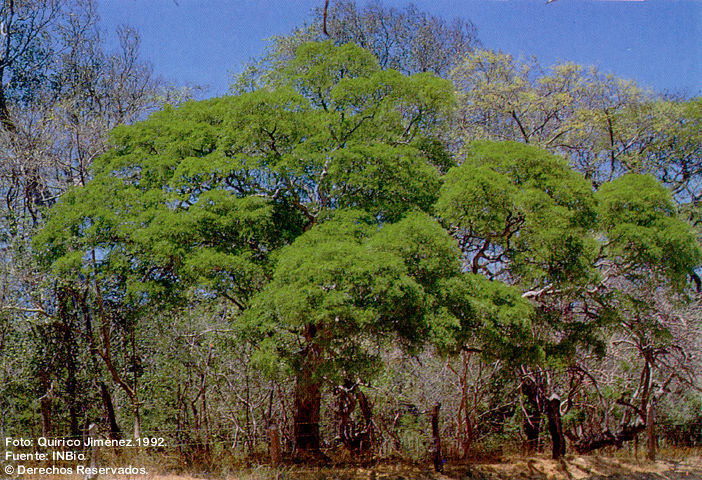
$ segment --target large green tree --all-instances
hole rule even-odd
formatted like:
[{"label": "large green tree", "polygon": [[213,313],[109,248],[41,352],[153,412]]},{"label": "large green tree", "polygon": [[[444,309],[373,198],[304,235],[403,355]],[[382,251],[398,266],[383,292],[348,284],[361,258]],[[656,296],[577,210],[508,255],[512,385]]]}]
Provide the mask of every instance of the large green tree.
[{"label": "large green tree", "polygon": [[454,241],[436,222],[423,213],[412,213],[399,222],[379,227],[374,217],[356,212],[338,211],[333,217],[310,230],[280,252],[272,281],[253,301],[253,307],[247,313],[247,329],[260,335],[262,348],[260,361],[284,360],[295,379],[295,446],[301,450],[317,450],[320,445],[319,423],[321,395],[324,387],[360,381],[366,383],[379,370],[381,352],[396,342],[416,351],[435,329],[455,330],[461,326],[446,315],[439,315],[439,292],[444,280],[460,274],[459,253]]},{"label": "large green tree", "polygon": [[[461,246],[466,266],[474,273],[515,286],[537,307],[535,314],[534,341],[544,349],[547,359],[530,358],[531,369],[523,369],[522,391],[526,394],[530,414],[524,423],[529,446],[534,447],[539,434],[540,418],[546,399],[553,391],[553,385],[545,385],[542,368],[546,363],[572,356],[577,345],[594,341],[596,323],[580,319],[578,311],[582,292],[590,286],[596,271],[592,264],[597,246],[591,234],[595,224],[595,205],[591,189],[583,177],[571,169],[564,160],[538,148],[514,142],[475,142],[468,147],[464,162],[448,172],[436,208],[438,213]],[[559,433],[553,437],[559,456],[564,437]],[[557,424],[559,415],[551,420]]]},{"label": "large green tree", "polygon": [[116,128],[112,135],[113,148],[94,163],[92,181],[63,195],[34,244],[42,260],[63,281],[76,281],[95,325],[94,346],[110,375],[131,402],[137,426],[141,401],[135,377],[124,375],[129,370],[115,354],[112,324],[138,325],[138,317],[160,302],[176,307],[189,294],[226,301],[239,313],[249,306],[251,298],[270,281],[277,250],[321,222],[330,211],[347,208],[362,209],[378,223],[395,222],[411,209],[429,211],[438,193],[440,172],[448,166],[447,157],[431,135],[452,106],[451,84],[426,73],[408,77],[391,70],[382,70],[373,55],[354,45],[335,46],[330,42],[305,44],[281,74],[281,86],[237,96],[188,103],[179,108],[167,108],[135,126]]}]

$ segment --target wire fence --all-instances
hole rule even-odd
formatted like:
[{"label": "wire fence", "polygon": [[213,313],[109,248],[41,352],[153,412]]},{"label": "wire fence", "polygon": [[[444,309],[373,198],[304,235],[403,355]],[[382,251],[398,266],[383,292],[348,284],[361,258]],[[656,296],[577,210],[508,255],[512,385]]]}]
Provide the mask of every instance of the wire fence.
[{"label": "wire fence", "polygon": [[[38,446],[50,451],[60,451],[71,448],[77,451],[89,452],[96,444],[102,453],[115,456],[132,455],[136,452],[151,456],[168,455],[183,458],[207,458],[227,456],[243,459],[254,457],[264,460],[269,454],[271,437],[269,427],[258,426],[255,430],[236,427],[205,430],[177,429],[158,429],[142,430],[138,439],[125,434],[116,436],[103,429],[91,436],[86,432],[79,436],[22,436],[34,449]],[[375,458],[403,458],[418,461],[428,460],[431,456],[433,442],[429,420],[426,415],[413,416],[414,422],[396,422],[396,426],[383,424],[381,418],[373,423],[365,453]],[[661,423],[656,425],[658,444],[662,446],[683,447],[702,447],[702,422],[690,423]],[[521,450],[522,439],[519,434],[502,432],[473,439],[471,446],[475,455],[483,454],[488,456]],[[466,438],[449,422],[445,422],[442,432],[442,452],[445,458],[463,458],[466,453]],[[326,451],[342,450],[345,446],[339,434],[339,425],[333,422],[323,422],[316,424],[302,424],[319,428],[320,447]],[[295,438],[294,425],[282,423],[276,427],[280,433],[280,448],[285,455],[291,455],[295,449]],[[543,449],[549,442],[548,433],[542,432],[541,443]]]},{"label": "wire fence", "polygon": [[[157,454],[161,453],[185,455],[194,454],[223,454],[244,457],[260,454],[267,454],[271,440],[269,427],[263,428],[259,426],[255,431],[241,428],[219,429],[212,431],[195,431],[187,429],[164,429],[142,430],[138,439],[126,434],[113,435],[103,428],[92,438],[85,434],[78,436],[22,436],[23,440],[30,440],[32,447],[40,446],[49,450],[62,450],[75,447],[75,450],[88,451],[96,444],[102,449],[117,455],[139,450]],[[399,428],[392,431],[374,424],[369,435],[369,444],[364,449],[376,457],[393,457],[398,456],[415,459],[427,456],[432,443],[431,430],[427,425],[415,426],[410,429]],[[322,450],[342,449],[344,445],[338,431],[338,425],[329,423],[311,424],[306,425],[320,428],[318,437]],[[305,435],[295,434],[293,425],[276,425],[280,432],[280,443],[283,453],[290,455],[295,451],[295,440],[304,440]],[[448,451],[458,450],[458,445],[448,439],[445,444]]]}]

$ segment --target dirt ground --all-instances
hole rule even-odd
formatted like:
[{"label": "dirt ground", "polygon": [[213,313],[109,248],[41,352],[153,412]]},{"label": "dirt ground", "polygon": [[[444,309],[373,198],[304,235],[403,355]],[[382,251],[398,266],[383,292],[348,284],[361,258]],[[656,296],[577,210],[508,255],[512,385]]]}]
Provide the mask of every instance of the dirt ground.
[{"label": "dirt ground", "polygon": [[[266,466],[215,473],[167,474],[130,475],[118,476],[99,475],[98,480],[702,480],[702,456],[697,455],[653,462],[602,456],[568,456],[562,461],[554,461],[545,457],[510,457],[499,463],[478,463],[469,466],[451,463],[446,464],[443,473],[435,473],[430,465],[415,465],[404,463],[378,463],[370,467],[322,467],[284,466],[277,469]],[[83,476],[52,476],[50,480],[84,480]],[[40,480],[36,475],[23,475],[21,480]],[[6,479],[0,475],[0,480]]]},{"label": "dirt ground", "polygon": [[286,467],[276,470],[266,467],[260,467],[236,473],[231,473],[225,477],[210,477],[206,475],[186,476],[167,475],[150,477],[154,480],[201,480],[207,478],[233,480],[408,480],[600,480],[702,480],[702,457],[693,457],[677,461],[660,461],[656,462],[624,460],[610,457],[590,456],[567,456],[564,461],[558,462],[545,458],[512,458],[506,463],[478,464],[470,466],[446,464],[444,474],[436,473],[430,467],[401,464],[381,464],[366,468],[320,468]]}]

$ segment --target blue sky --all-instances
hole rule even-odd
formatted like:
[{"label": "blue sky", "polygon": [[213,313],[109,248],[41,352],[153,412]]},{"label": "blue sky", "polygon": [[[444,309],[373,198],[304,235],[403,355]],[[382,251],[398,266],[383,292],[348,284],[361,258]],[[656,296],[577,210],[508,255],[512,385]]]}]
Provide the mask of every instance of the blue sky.
[{"label": "blue sky", "polygon": [[[603,71],[634,80],[641,85],[658,91],[702,95],[702,0],[558,0],[548,4],[542,0],[415,0],[414,4],[422,10],[449,19],[457,17],[473,20],[478,29],[478,35],[485,47],[510,53],[516,56],[536,56],[543,65],[564,61],[597,66]],[[240,71],[247,60],[263,51],[266,38],[287,33],[305,21],[314,7],[324,5],[322,0],[101,0],[100,11],[103,27],[111,32],[120,24],[132,25],[142,34],[142,56],[153,64],[155,71],[174,84],[207,86],[206,97],[225,94],[234,72]],[[405,7],[410,1],[384,0],[383,5]]]}]

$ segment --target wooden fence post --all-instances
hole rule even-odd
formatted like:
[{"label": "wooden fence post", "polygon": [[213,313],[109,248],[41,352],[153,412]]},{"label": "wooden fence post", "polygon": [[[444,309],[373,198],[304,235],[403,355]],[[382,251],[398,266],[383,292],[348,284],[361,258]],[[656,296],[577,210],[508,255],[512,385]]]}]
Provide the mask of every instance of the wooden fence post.
[{"label": "wooden fence post", "polygon": [[437,403],[434,407],[432,412],[431,419],[433,442],[433,458],[435,471],[441,473],[443,472],[443,461],[441,453],[441,446],[439,426],[439,413],[441,404]]},{"label": "wooden fence post", "polygon": [[270,450],[271,463],[275,466],[280,465],[282,461],[280,440],[277,425],[273,422],[269,428]]}]

